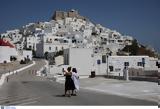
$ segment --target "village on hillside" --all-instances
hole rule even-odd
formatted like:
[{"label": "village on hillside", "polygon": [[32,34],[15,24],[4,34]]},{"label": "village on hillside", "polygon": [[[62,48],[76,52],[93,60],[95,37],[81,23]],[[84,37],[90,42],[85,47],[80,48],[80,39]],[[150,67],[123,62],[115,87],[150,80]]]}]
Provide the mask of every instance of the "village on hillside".
[{"label": "village on hillside", "polygon": [[96,24],[92,22],[87,18],[80,15],[78,11],[72,9],[67,12],[61,11],[55,11],[55,12],[50,21],[44,22],[29,23],[21,28],[12,30],[8,30],[0,35],[0,65],[2,65],[16,61],[20,62],[22,64],[26,63],[34,58],[39,58],[46,59],[48,63],[45,69],[47,75],[55,75],[62,74],[62,68],[66,68],[69,66],[76,67],[78,71],[80,76],[104,76],[116,78],[123,78],[125,75],[123,71],[126,66],[128,67],[128,73],[129,79],[144,80],[157,82],[160,71],[160,62],[158,53],[156,53],[154,49],[143,45],[131,36],[125,35],[118,32],[105,27],[100,24]]}]

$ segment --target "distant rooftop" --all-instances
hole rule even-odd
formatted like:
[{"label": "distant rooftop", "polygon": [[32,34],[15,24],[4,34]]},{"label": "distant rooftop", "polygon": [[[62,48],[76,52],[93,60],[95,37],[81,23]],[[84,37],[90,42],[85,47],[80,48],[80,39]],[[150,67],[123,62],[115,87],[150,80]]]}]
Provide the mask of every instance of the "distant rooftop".
[{"label": "distant rooftop", "polygon": [[14,48],[14,44],[13,46],[9,41],[1,39],[0,40],[0,46],[8,46],[12,48]]}]

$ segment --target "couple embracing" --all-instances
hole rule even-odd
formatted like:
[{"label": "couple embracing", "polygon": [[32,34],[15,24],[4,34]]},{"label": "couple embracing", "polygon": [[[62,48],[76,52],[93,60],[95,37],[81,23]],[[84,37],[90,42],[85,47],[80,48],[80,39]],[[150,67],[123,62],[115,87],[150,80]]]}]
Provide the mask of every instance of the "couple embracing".
[{"label": "couple embracing", "polygon": [[65,92],[64,96],[67,96],[67,92],[68,93],[68,97],[71,97],[71,95],[74,96],[76,96],[77,92],[79,89],[79,76],[78,76],[76,68],[74,68],[68,67],[66,72],[63,68],[63,70],[65,78]]}]

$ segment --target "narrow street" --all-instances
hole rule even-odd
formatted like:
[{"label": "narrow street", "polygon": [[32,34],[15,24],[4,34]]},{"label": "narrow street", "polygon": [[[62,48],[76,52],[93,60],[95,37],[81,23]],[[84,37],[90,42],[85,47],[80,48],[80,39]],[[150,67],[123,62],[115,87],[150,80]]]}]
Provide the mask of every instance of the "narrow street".
[{"label": "narrow street", "polygon": [[39,105],[37,106],[46,105],[53,105],[51,106],[58,105],[107,105],[141,105],[145,106],[149,105],[154,106],[158,103],[141,100],[133,99],[124,97],[106,94],[98,92],[81,89],[77,96],[67,97],[62,97],[62,94],[64,94],[64,85],[57,83],[54,81],[50,81],[42,77],[35,76],[34,74],[30,73],[33,70],[38,70],[46,63],[42,60],[37,60],[35,65],[25,70],[20,72],[17,74],[9,76],[9,80],[3,84],[3,85],[0,89],[0,105]]}]

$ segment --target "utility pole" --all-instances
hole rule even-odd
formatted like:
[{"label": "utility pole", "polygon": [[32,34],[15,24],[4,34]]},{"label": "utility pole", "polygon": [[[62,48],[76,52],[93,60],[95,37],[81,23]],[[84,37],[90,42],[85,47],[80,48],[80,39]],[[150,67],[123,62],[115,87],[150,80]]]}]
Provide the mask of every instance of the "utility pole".
[{"label": "utility pole", "polygon": [[108,54],[106,54],[107,60],[107,77],[109,75],[108,68],[108,63],[109,65],[108,58],[109,57]]}]

